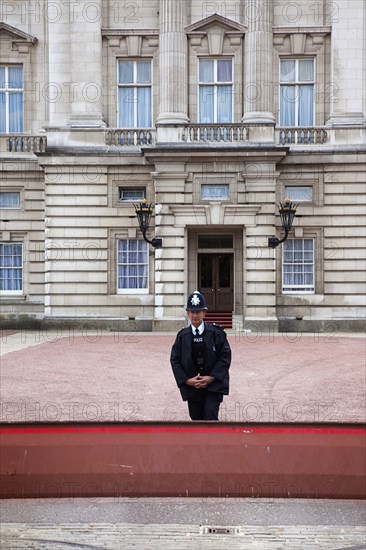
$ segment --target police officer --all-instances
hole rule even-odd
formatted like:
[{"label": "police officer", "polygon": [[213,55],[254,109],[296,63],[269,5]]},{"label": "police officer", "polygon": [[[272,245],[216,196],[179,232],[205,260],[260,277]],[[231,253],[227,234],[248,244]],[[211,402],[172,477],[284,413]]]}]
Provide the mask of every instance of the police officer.
[{"label": "police officer", "polygon": [[179,332],[172,348],[170,360],[174,375],[183,400],[188,402],[189,415],[192,420],[218,420],[219,408],[224,396],[229,393],[229,369],[231,361],[231,350],[225,332],[219,325],[206,323],[204,321],[207,309],[204,296],[196,290],[188,298],[186,310],[191,324]]}]

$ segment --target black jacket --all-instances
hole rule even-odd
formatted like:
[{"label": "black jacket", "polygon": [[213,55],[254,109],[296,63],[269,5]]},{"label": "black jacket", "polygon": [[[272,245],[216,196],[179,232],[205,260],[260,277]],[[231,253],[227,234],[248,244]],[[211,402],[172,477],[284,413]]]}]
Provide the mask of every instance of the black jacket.
[{"label": "black jacket", "polygon": [[[207,386],[207,390],[224,394],[229,394],[229,369],[231,361],[231,349],[224,331],[220,326],[212,324],[205,323],[205,332],[204,332],[206,351],[205,356],[205,370],[206,374],[215,378],[213,382]],[[174,344],[172,348],[170,360],[174,375],[182,396],[183,400],[192,399],[196,398],[198,390],[185,384],[186,379],[196,376],[198,373],[194,366],[192,355],[192,330],[190,326],[183,329],[178,333]]]}]

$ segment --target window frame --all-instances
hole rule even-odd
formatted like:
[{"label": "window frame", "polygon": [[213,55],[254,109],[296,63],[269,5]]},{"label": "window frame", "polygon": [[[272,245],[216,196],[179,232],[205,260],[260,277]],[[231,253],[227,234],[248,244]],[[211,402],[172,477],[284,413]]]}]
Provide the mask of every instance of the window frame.
[{"label": "window frame", "polygon": [[[229,201],[230,199],[230,184],[228,183],[201,183],[200,198],[201,201]],[[226,188],[228,194],[224,197],[205,197],[203,196],[203,192],[205,188],[220,188],[218,187]]]},{"label": "window frame", "polygon": [[[25,99],[24,94],[24,68],[23,64],[15,63],[17,64],[10,64],[0,63],[0,67],[5,69],[4,83],[5,82],[4,88],[2,88],[0,82],[0,94],[3,93],[5,94],[5,132],[0,132],[0,134],[7,135],[11,133],[17,133],[21,134],[24,133],[25,118],[24,115],[25,114],[24,103]],[[9,94],[12,93],[21,93],[21,103],[22,107],[21,118],[21,130],[10,130],[10,115]],[[9,68],[20,68],[22,71],[22,88],[9,88]]]},{"label": "window frame", "polygon": [[[234,90],[235,76],[234,72],[235,66],[234,61],[234,57],[227,56],[219,57],[208,56],[210,57],[201,56],[198,57],[197,70],[197,119],[199,124],[204,125],[218,124],[225,125],[233,124],[234,118]],[[202,86],[214,86],[214,122],[201,122],[201,111],[200,90]],[[220,86],[231,86],[231,95],[232,99],[231,104],[231,122],[218,122],[218,98],[219,94],[217,92]],[[200,81],[200,65],[201,61],[214,61],[214,80],[212,83],[204,82],[206,83]],[[230,82],[218,82],[217,78],[218,72],[218,61],[231,61],[231,72],[232,78]]]},{"label": "window frame", "polygon": [[[0,250],[2,245],[21,245],[21,267],[10,266],[16,268],[14,269],[19,269],[21,273],[21,290],[10,290],[0,289],[0,296],[7,296],[11,297],[16,296],[24,296],[24,287],[25,283],[24,278],[24,242],[16,240],[12,241],[8,241],[2,240],[0,243]],[[0,273],[7,267],[0,265]],[[2,280],[2,277],[0,277],[0,280]],[[0,256],[1,258],[1,253]]]},{"label": "window frame", "polygon": [[[153,123],[154,118],[153,115],[153,81],[154,77],[153,72],[153,59],[150,57],[144,58],[124,58],[118,57],[117,60],[117,127],[123,129],[148,129],[150,130],[154,128]],[[121,113],[120,110],[120,90],[126,88],[131,88],[133,96],[134,111],[133,115],[134,123],[132,127],[128,128],[121,125],[120,120]],[[138,116],[138,109],[137,92],[139,88],[150,88],[150,116],[151,122],[150,126],[137,126]],[[125,83],[127,84],[120,83],[120,62],[128,62],[133,63],[133,83]],[[150,62],[150,83],[137,83],[137,63],[146,63]]]},{"label": "window frame", "polygon": [[[21,191],[17,190],[1,190],[0,193],[0,210],[21,210],[22,208],[22,200]],[[2,206],[1,203],[1,195],[5,195],[7,194],[18,195],[19,199],[19,201],[18,206]]]},{"label": "window frame", "polygon": [[[316,294],[316,283],[317,285],[316,276],[316,238],[307,236],[297,237],[296,236],[288,239],[283,243],[282,251],[281,266],[282,280],[281,289],[282,295],[312,295]],[[302,269],[301,274],[304,275],[306,265],[312,265],[312,285],[304,285],[306,284],[298,285],[293,284],[291,285],[285,285],[285,265],[301,265]],[[301,263],[296,264],[294,261],[290,262],[285,262],[285,254],[288,244],[293,241],[302,241],[302,258]],[[306,240],[312,241],[313,244],[312,249],[312,263],[305,263],[304,256],[304,244]],[[291,274],[292,278],[295,274],[292,269]],[[307,288],[311,286],[313,288]]]},{"label": "window frame", "polygon": [[[118,295],[133,295],[149,294],[149,250],[148,243],[142,239],[137,238],[125,237],[116,237],[116,289]],[[124,264],[119,262],[119,243],[122,241],[136,241],[144,244],[146,251],[146,263],[142,264],[137,263],[136,265],[145,265],[147,270],[146,277],[146,288],[119,288],[119,269],[120,265],[128,265],[126,266],[135,265],[128,263]]]},{"label": "window frame", "polygon": [[[133,187],[129,187],[119,186],[118,189],[118,203],[121,204],[130,204],[138,202],[144,199],[146,199],[146,187],[140,186]],[[128,199],[122,199],[122,195],[124,191],[141,191],[142,193],[142,198]]]},{"label": "window frame", "polygon": [[[314,189],[313,185],[305,185],[307,184],[302,185],[298,184],[300,185],[285,185],[284,188],[284,195],[283,200],[287,197],[291,199],[293,201],[297,203],[305,203],[312,204],[314,200]],[[310,189],[311,191],[311,198],[307,199],[304,199],[291,196],[291,193],[287,193],[289,188],[294,189]]]},{"label": "window frame", "polygon": [[[278,71],[279,69],[279,102],[278,106],[279,110],[279,127],[289,128],[314,127],[317,115],[316,110],[316,56],[312,55],[308,56],[300,57],[280,57]],[[311,86],[313,87],[313,110],[312,123],[309,125],[299,125],[299,87],[304,86]],[[282,122],[282,111],[281,107],[282,99],[282,86],[291,86],[295,88],[295,121],[293,125],[284,125]],[[295,61],[295,80],[291,81],[283,82],[281,78],[281,65],[283,61]],[[299,81],[299,71],[300,61],[313,61],[313,77],[312,81]]]}]

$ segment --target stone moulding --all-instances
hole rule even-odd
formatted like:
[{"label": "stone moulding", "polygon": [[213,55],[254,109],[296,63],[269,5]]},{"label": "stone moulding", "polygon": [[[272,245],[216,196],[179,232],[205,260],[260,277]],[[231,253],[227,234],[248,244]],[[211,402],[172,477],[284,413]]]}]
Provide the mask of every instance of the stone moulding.
[{"label": "stone moulding", "polygon": [[175,217],[174,227],[184,227],[190,225],[227,225],[231,227],[232,225],[247,226],[256,226],[256,217],[261,207],[260,205],[246,205],[242,204],[228,205],[224,205],[221,203],[211,203],[207,205],[170,205],[169,207]]}]

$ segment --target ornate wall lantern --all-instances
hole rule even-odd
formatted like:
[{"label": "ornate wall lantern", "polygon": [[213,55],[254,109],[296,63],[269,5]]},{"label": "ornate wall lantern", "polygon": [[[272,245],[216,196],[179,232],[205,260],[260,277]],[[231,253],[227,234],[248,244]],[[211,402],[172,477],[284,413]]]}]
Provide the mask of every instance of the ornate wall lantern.
[{"label": "ornate wall lantern", "polygon": [[150,222],[151,217],[153,212],[152,203],[148,203],[146,199],[144,199],[138,204],[134,204],[134,206],[140,229],[142,233],[144,240],[155,248],[162,248],[162,239],[154,237],[151,241],[145,236],[149,228]]},{"label": "ornate wall lantern", "polygon": [[276,237],[270,237],[268,240],[268,247],[275,248],[286,240],[291,229],[298,205],[291,202],[290,198],[286,198],[283,203],[279,203],[278,209],[281,219],[282,226],[285,231],[285,235],[283,239],[279,239]]}]

